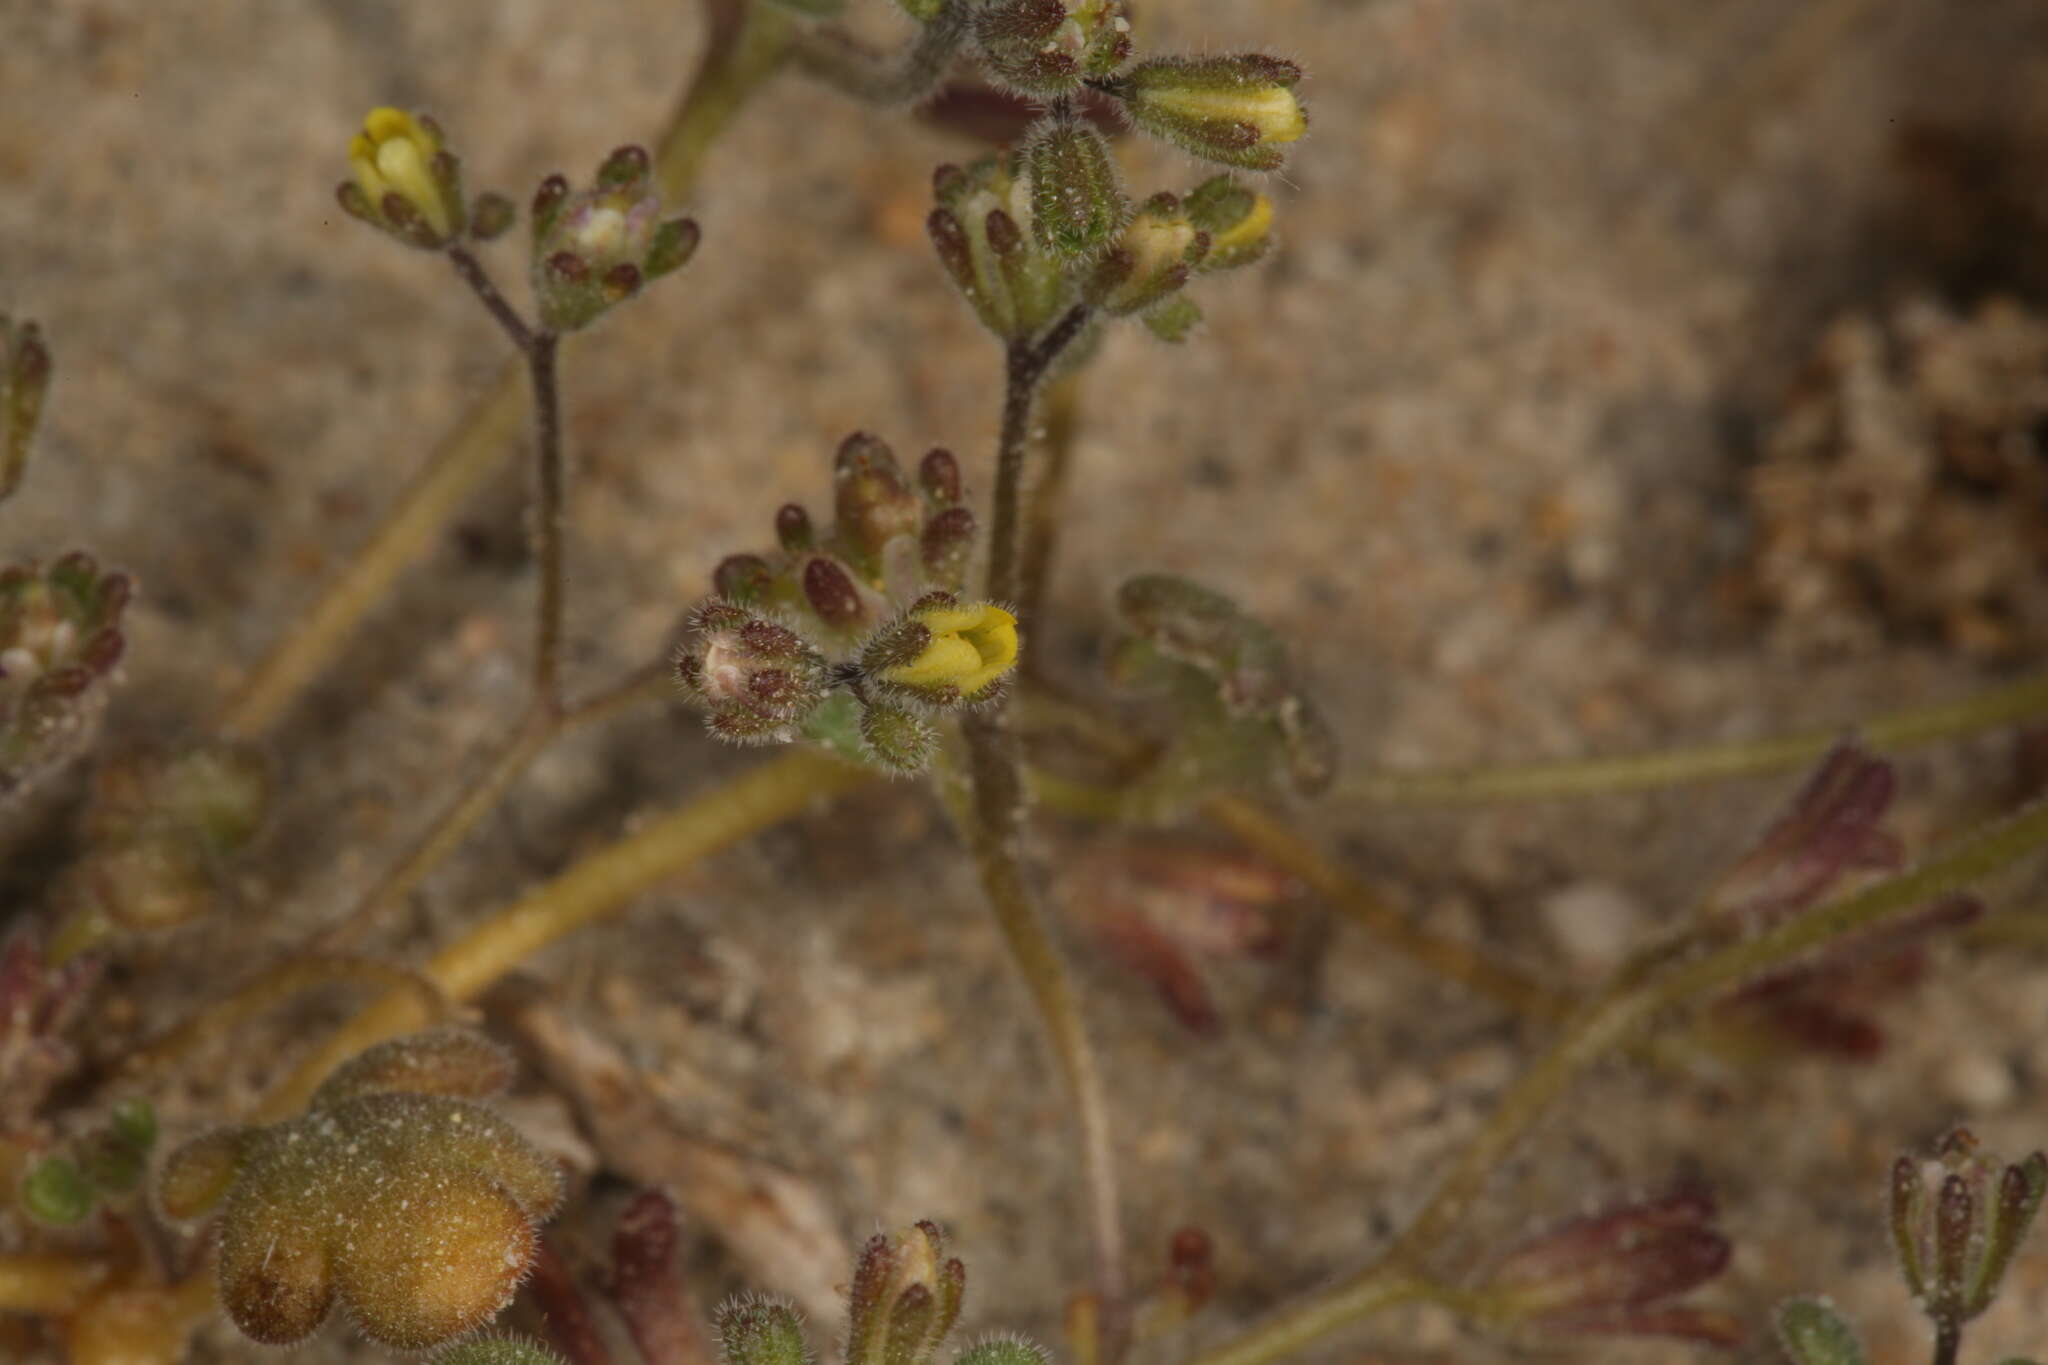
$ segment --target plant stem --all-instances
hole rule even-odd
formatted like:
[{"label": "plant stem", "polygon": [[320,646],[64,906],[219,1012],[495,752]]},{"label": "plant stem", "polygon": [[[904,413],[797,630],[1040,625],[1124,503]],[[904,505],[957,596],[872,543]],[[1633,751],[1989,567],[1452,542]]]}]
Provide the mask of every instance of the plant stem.
[{"label": "plant stem", "polygon": [[1037,343],[1022,338],[1008,343],[1005,353],[1005,392],[999,440],[991,525],[987,596],[999,602],[1018,602],[1021,588],[1019,549],[1023,478],[1033,436],[1031,428],[1038,392],[1050,367],[1085,328],[1093,313],[1087,304],[1075,304]]},{"label": "plant stem", "polygon": [[666,694],[672,687],[666,663],[637,670],[622,682],[555,713],[532,709],[485,769],[436,819],[351,911],[314,938],[311,947],[320,952],[334,952],[357,943],[368,929],[409,896],[455,849],[474,826],[496,808],[509,788],[553,742],[572,730],[600,721],[636,702]]},{"label": "plant stem", "polygon": [[[1121,1217],[1107,1102],[1092,1043],[1064,962],[1025,880],[1022,846],[1026,794],[1017,737],[1002,706],[968,712],[961,725],[969,750],[971,793],[965,804],[967,837],[999,927],[1044,1026],[1072,1103],[1089,1200],[1095,1288],[1100,1310],[1096,1358],[1104,1365],[1116,1365],[1129,1342],[1129,1311]],[[1015,601],[1018,590],[1020,507],[1024,469],[1030,449],[1035,398],[1048,370],[1088,322],[1089,308],[1077,304],[1037,342],[1014,340],[1006,348],[1005,391],[999,437],[986,595],[996,601]]]},{"label": "plant stem", "polygon": [[1327,1289],[1311,1294],[1233,1341],[1195,1357],[1186,1365],[1260,1365],[1384,1308],[1385,1285],[1414,1274],[1449,1240],[1499,1164],[1585,1067],[1638,1037],[1657,1016],[1702,996],[1774,968],[1827,944],[1983,879],[2048,843],[2048,801],[1968,835],[1919,866],[1747,938],[1725,943],[1699,932],[1655,945],[1617,970],[1603,989],[1567,1023],[1558,1039],[1512,1086],[1478,1134],[1460,1152],[1429,1202],[1390,1249],[1363,1271]]},{"label": "plant stem", "polygon": [[1935,1318],[1936,1338],[1931,1365],[1956,1365],[1962,1337],[1962,1322],[1954,1316],[1942,1315]]},{"label": "plant stem", "polygon": [[[1050,574],[1079,415],[1080,372],[1075,372],[1047,384],[1042,402],[1044,435],[1038,479],[1030,495],[1022,548],[1020,585],[1016,595],[1019,618],[1033,621],[1040,616]],[[1036,667],[1034,654],[1021,661],[1027,670]]]},{"label": "plant stem", "polygon": [[1455,938],[1437,934],[1417,924],[1350,877],[1310,841],[1301,837],[1282,822],[1239,797],[1217,796],[1203,801],[1201,812],[1248,847],[1294,875],[1377,940],[1456,983],[1528,1017],[1558,1021],[1570,1014],[1577,1002],[1572,994],[1561,992]]},{"label": "plant stem", "polygon": [[487,271],[471,252],[461,245],[452,245],[445,252],[458,273],[476,294],[522,355],[531,353],[534,343],[534,334],[524,319],[495,286]]},{"label": "plant stem", "polygon": [[[365,616],[384,598],[400,574],[427,551],[440,528],[507,454],[520,417],[522,383],[518,367],[508,365],[456,424],[375,531],[310,608],[296,615],[288,632],[256,666],[216,717],[215,728],[227,738],[254,739],[273,728],[297,699],[335,661]],[[664,199],[682,199],[694,184],[709,150],[751,96],[773,75],[787,55],[792,21],[768,5],[716,0],[706,6],[714,21],[704,57],[657,144],[654,165]]]},{"label": "plant stem", "polygon": [[805,71],[843,93],[868,103],[885,106],[913,103],[931,92],[947,71],[965,36],[969,6],[965,0],[949,0],[899,54],[877,54],[837,26],[801,30],[796,37],[795,55]]},{"label": "plant stem", "polygon": [[552,720],[561,713],[560,660],[564,597],[564,482],[557,359],[559,337],[551,331],[534,334],[528,356],[534,405],[536,454],[536,493],[533,534],[540,579],[533,662],[533,706],[541,716]]},{"label": "plant stem", "polygon": [[[621,910],[638,894],[710,854],[749,837],[870,779],[873,774],[808,749],[793,750],[643,823],[631,833],[591,853],[554,878],[487,916],[428,961],[421,974],[456,1002],[472,999],[519,963],[568,934]],[[374,1043],[424,1025],[426,1018],[416,997],[389,994],[351,1020],[267,1098],[257,1113],[258,1121],[273,1121],[297,1112],[333,1067]]]},{"label": "plant stem", "polygon": [[[1459,804],[1580,797],[1766,774],[1810,765],[1843,739],[1844,727],[1757,740],[1619,756],[1429,772],[1372,771],[1345,778],[1337,796],[1387,804]],[[1902,749],[1955,739],[2048,716],[2048,674],[1949,703],[1894,712],[1848,727],[1875,750]]]}]

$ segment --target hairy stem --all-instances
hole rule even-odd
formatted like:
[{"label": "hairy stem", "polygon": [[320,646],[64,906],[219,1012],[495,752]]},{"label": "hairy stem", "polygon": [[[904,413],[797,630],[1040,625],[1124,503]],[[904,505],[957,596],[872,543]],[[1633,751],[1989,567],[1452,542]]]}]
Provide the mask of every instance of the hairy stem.
[{"label": "hairy stem", "polygon": [[460,276],[475,293],[518,350],[525,355],[530,355],[535,339],[529,324],[503,296],[480,261],[464,247],[455,245],[448,247],[446,254]]},{"label": "hairy stem", "polygon": [[[258,664],[216,717],[215,728],[229,738],[250,739],[268,732],[340,654],[363,619],[384,598],[401,573],[429,549],[441,527],[508,453],[521,416],[522,377],[518,366],[508,365],[456,424],[368,540]],[[702,62],[657,144],[654,166],[664,198],[682,199],[694,184],[711,146],[786,57],[792,21],[769,6],[719,0],[706,6],[714,21]]]},{"label": "hairy stem", "polygon": [[1936,1336],[1931,1365],[1955,1365],[1958,1358],[1963,1329],[1961,1321],[1954,1316],[1942,1315],[1935,1318]]},{"label": "hairy stem", "polygon": [[[1040,341],[1014,340],[1007,344],[1005,355],[1005,391],[1000,430],[990,532],[987,594],[998,602],[1017,603],[1021,597],[1020,552],[1024,474],[1034,436],[1032,429],[1038,393],[1050,368],[1087,325],[1093,313],[1087,304],[1077,304],[1058,320]],[[1027,629],[1034,623],[1025,618]]]},{"label": "hairy stem", "polygon": [[[1065,964],[1025,879],[1022,844],[1026,795],[1018,743],[1004,707],[970,711],[961,725],[968,745],[971,794],[964,804],[968,840],[999,927],[1045,1028],[1073,1107],[1089,1201],[1095,1290],[1101,1307],[1096,1357],[1104,1365],[1116,1365],[1129,1341],[1129,1318],[1121,1217],[1107,1104],[1094,1050]],[[1020,506],[1037,394],[1050,367],[1086,324],[1090,310],[1078,304],[1038,342],[1012,341],[1006,349],[1006,383],[1000,428],[986,593],[992,600],[1015,601],[1018,591]]]},{"label": "hairy stem", "polygon": [[[1021,555],[1020,585],[1015,596],[1019,619],[1036,620],[1040,616],[1055,551],[1067,477],[1071,464],[1074,439],[1078,428],[1080,375],[1078,371],[1047,384],[1041,403],[1044,438],[1038,476],[1029,498]],[[1034,655],[1021,661],[1026,669],[1035,668]]]},{"label": "hairy stem", "polygon": [[540,580],[532,666],[534,707],[544,717],[554,717],[560,712],[560,660],[564,597],[564,482],[557,357],[559,338],[551,331],[535,333],[527,353],[533,398],[536,453],[535,509],[532,533]]},{"label": "hairy stem", "polygon": [[1511,1087],[1479,1133],[1463,1148],[1426,1206],[1389,1250],[1366,1269],[1332,1287],[1309,1294],[1231,1342],[1195,1356],[1187,1365],[1262,1365],[1385,1308],[1387,1286],[1420,1276],[1423,1265],[1447,1243],[1497,1167],[1584,1068],[1638,1038],[1660,1014],[1796,959],[1824,945],[1973,884],[2048,844],[2048,801],[1968,835],[1915,868],[1745,939],[1718,942],[1704,932],[1661,943],[1619,968],[1605,987],[1567,1023],[1558,1039]]},{"label": "hairy stem", "polygon": [[969,4],[964,0],[950,0],[933,19],[923,24],[915,37],[898,53],[876,53],[837,26],[801,30],[796,34],[795,54],[803,70],[848,96],[876,105],[891,106],[911,103],[930,93],[947,72],[965,37]]},{"label": "hairy stem", "polygon": [[[422,974],[454,1001],[470,1000],[526,959],[565,936],[624,908],[635,896],[707,856],[790,818],[871,778],[872,774],[810,750],[793,750],[641,824],[633,832],[588,855],[557,876],[489,915],[427,962]],[[422,1026],[427,1020],[416,997],[389,994],[351,1020],[263,1102],[258,1118],[268,1122],[298,1112],[332,1068],[374,1043]]]},{"label": "hairy stem", "polygon": [[[1388,804],[1462,804],[1587,796],[1767,774],[1812,764],[1842,740],[1842,727],[1757,740],[1630,755],[1429,772],[1373,771],[1350,776],[1340,786],[1337,796]],[[2048,674],[1948,703],[1893,712],[1855,725],[1852,730],[1873,749],[1898,750],[1951,740],[2048,716]]]}]

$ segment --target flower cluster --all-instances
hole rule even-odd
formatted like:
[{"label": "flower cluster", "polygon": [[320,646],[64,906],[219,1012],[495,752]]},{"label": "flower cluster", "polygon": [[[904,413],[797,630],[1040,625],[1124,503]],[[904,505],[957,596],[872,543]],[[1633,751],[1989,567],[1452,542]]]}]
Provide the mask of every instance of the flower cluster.
[{"label": "flower cluster", "polygon": [[132,590],[127,575],[103,571],[90,555],[75,551],[44,567],[26,563],[0,569],[0,796],[20,793],[82,751],[94,731],[124,649],[122,617]]},{"label": "flower cluster", "polygon": [[741,744],[816,739],[851,757],[901,773],[924,769],[936,744],[932,714],[999,698],[1020,650],[1015,617],[1004,607],[959,596],[977,533],[976,520],[964,500],[957,460],[938,448],[920,460],[914,484],[883,440],[858,432],[839,446],[834,469],[835,522],[820,530],[802,506],[789,504],[776,513],[777,550],[728,557],[713,574],[716,596],[696,608],[677,666],[678,678],[705,711],[711,733]]}]

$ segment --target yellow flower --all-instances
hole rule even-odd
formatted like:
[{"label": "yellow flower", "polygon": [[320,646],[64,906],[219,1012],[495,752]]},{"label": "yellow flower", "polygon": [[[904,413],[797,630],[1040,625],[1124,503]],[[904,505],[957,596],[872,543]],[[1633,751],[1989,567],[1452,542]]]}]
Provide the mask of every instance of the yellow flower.
[{"label": "yellow flower", "polygon": [[461,211],[459,201],[452,201],[447,187],[437,175],[433,163],[442,150],[441,139],[432,125],[396,108],[382,107],[373,110],[365,120],[364,130],[351,140],[348,153],[356,183],[379,220],[383,220],[386,197],[395,194],[417,212],[437,239],[448,239],[458,230]]},{"label": "yellow flower", "polygon": [[911,619],[928,633],[928,639],[912,658],[879,671],[882,681],[917,692],[956,691],[961,698],[971,698],[983,692],[1015,666],[1019,649],[1016,617],[1004,608],[988,603],[935,605],[913,612]]}]

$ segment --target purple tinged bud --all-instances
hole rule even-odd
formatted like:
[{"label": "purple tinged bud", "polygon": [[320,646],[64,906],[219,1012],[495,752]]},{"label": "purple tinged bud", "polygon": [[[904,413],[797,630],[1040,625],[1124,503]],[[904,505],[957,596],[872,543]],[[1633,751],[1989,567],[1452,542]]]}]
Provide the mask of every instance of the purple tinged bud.
[{"label": "purple tinged bud", "polygon": [[789,502],[777,510],[774,521],[778,541],[782,549],[793,554],[807,552],[815,548],[816,543],[814,529],[809,515],[801,505]]},{"label": "purple tinged bud", "polygon": [[922,501],[910,486],[888,444],[869,433],[857,432],[847,438],[836,453],[834,469],[835,533],[841,549],[857,569],[872,580],[879,579],[885,548],[896,537],[916,537],[923,519]]},{"label": "purple tinged bud", "polygon": [[494,240],[510,229],[516,220],[516,208],[510,199],[503,195],[492,192],[487,192],[477,196],[472,204],[469,216],[469,231],[472,238],[483,243]]},{"label": "purple tinged bud", "polygon": [[714,590],[721,596],[740,604],[757,604],[766,600],[773,586],[773,574],[767,562],[754,554],[735,554],[721,561],[713,573]]},{"label": "purple tinged bud", "polygon": [[530,224],[536,246],[551,232],[570,193],[570,187],[566,177],[558,173],[545,177],[536,190],[530,207]]},{"label": "purple tinged bud", "polygon": [[803,594],[813,613],[824,623],[836,631],[844,632],[856,626],[864,619],[865,610],[862,596],[845,568],[836,561],[818,555],[805,562],[802,578]]},{"label": "purple tinged bud", "polygon": [[939,585],[958,590],[964,583],[978,532],[976,519],[971,509],[963,505],[956,505],[937,512],[926,523],[920,541],[920,558],[928,577]]},{"label": "purple tinged bud", "polygon": [[963,495],[962,479],[958,461],[951,451],[944,448],[933,448],[920,461],[918,477],[920,485],[929,499],[939,507],[950,507],[961,502]]},{"label": "purple tinged bud", "polygon": [[1299,66],[1261,53],[1199,58],[1161,57],[1144,61],[1099,88],[1121,101],[1136,126],[1197,156],[1249,170],[1272,171],[1284,163],[1283,146],[1300,138],[1307,129],[1307,117],[1293,90],[1302,77]]},{"label": "purple tinged bud", "polygon": [[25,472],[31,442],[39,424],[51,372],[51,356],[34,322],[16,323],[0,313],[0,501],[14,494]]},{"label": "purple tinged bud", "polygon": [[595,176],[596,185],[602,189],[619,189],[637,186],[642,181],[648,178],[651,172],[651,164],[648,152],[638,145],[625,145],[614,150],[600,165]]}]

